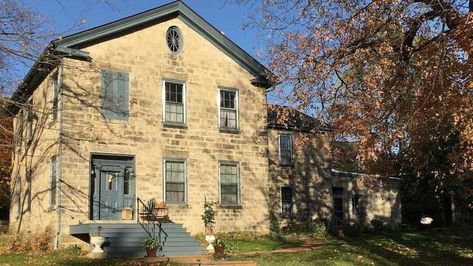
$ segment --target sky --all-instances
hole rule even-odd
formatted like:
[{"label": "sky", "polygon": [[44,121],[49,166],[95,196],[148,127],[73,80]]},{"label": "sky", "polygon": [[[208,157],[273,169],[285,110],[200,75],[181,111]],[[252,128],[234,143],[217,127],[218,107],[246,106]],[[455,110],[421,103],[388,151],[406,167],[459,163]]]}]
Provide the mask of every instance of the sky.
[{"label": "sky", "polygon": [[[169,0],[22,0],[36,12],[47,17],[53,32],[63,35],[67,35],[82,30],[101,25],[128,16],[150,9],[154,8],[173,1]],[[257,41],[256,32],[252,29],[247,29],[243,30],[243,24],[248,21],[250,11],[250,7],[231,4],[224,0],[184,0],[184,2],[200,15],[242,48],[253,56],[257,54]],[[84,22],[78,26],[80,21]]]},{"label": "sky", "polygon": [[[20,0],[35,12],[45,17],[49,27],[53,33],[60,36],[64,36],[100,25],[148,10],[174,1],[174,0]],[[182,1],[211,24],[218,29],[239,46],[263,64],[267,65],[264,59],[257,56],[258,51],[262,51],[264,47],[255,29],[248,27],[244,28],[243,25],[249,21],[249,17],[252,11],[251,6],[237,5],[229,3],[229,0],[184,0]],[[29,69],[29,65],[25,67],[20,67],[19,73],[20,79],[24,77]],[[272,101],[271,95],[269,100]]]}]

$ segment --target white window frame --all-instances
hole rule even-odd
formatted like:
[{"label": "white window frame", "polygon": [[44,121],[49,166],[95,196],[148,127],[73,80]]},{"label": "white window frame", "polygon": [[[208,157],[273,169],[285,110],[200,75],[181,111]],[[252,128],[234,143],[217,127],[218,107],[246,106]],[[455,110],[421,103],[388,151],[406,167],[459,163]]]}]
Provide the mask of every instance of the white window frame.
[{"label": "white window frame", "polygon": [[[51,75],[50,85],[51,87],[51,122],[54,123],[58,121],[59,115],[59,100],[60,102],[59,95],[60,94],[59,87],[59,77],[58,70]],[[57,105],[55,110],[54,107],[56,101],[57,101]]]},{"label": "white window frame", "polygon": [[[58,185],[57,187],[58,181],[58,157],[56,156],[54,156],[50,158],[50,169],[49,196],[50,194],[49,205],[50,209],[52,209],[57,206],[57,197],[58,189],[57,191]],[[52,181],[53,176],[53,160],[55,164],[55,181],[53,185],[53,180]],[[53,189],[52,191],[53,186],[54,185],[55,187],[54,192],[55,192],[53,196]],[[54,199],[54,205],[53,202],[53,197]]]},{"label": "white window frame", "polygon": [[290,154],[290,162],[287,164],[283,164],[285,165],[289,165],[294,163],[294,157],[293,159],[294,153],[293,136],[293,134],[291,133],[279,133],[278,138],[278,157],[281,164],[282,164],[281,144],[281,137],[284,136],[289,136],[290,138],[291,145]]},{"label": "white window frame", "polygon": [[[183,124],[183,125],[187,124],[187,87],[186,82],[172,79],[163,79],[162,82],[162,122],[164,123],[173,124]],[[166,114],[165,110],[166,106],[166,83],[170,83],[181,84],[183,85],[183,96],[182,94],[183,100],[183,122],[181,123],[180,122],[166,121]]]},{"label": "white window frame", "polygon": [[[218,116],[217,114],[218,122],[218,127],[222,129],[231,129],[238,130],[240,129],[240,125],[239,98],[239,90],[234,88],[230,88],[220,87],[217,90],[217,104]],[[234,128],[222,127],[220,123],[220,117],[221,109],[220,111],[221,105],[220,107],[221,97],[221,91],[228,91],[235,92],[235,100],[236,120],[236,128]]]},{"label": "white window frame", "polygon": [[[295,191],[294,186],[288,185],[282,185],[284,186],[280,186],[280,204],[281,216],[284,217],[289,217],[293,215],[294,215],[294,211],[295,197]],[[291,215],[288,216],[284,214],[283,203],[282,194],[283,196],[282,189],[285,188],[290,188],[292,192],[292,196]]]},{"label": "white window frame", "polygon": [[[187,161],[185,158],[167,158],[163,159],[163,188],[163,202],[170,205],[187,205],[188,203],[188,190]],[[184,173],[185,179],[184,190],[185,188],[184,195],[184,202],[168,202],[166,198],[166,162],[183,162],[184,164]]]},{"label": "white window frame", "polygon": [[[218,201],[220,206],[237,207],[238,207],[242,206],[241,199],[241,185],[240,170],[240,166],[239,162],[231,161],[219,161],[218,166]],[[233,205],[225,204],[222,203],[221,192],[221,165],[233,165],[237,167],[237,205]]]}]

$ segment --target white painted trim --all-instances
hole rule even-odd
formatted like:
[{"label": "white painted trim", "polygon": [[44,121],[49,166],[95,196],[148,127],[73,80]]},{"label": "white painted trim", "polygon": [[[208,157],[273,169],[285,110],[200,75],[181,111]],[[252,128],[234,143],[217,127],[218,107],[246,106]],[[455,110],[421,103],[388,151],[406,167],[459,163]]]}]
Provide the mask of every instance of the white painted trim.
[{"label": "white painted trim", "polygon": [[239,90],[234,88],[218,87],[217,92],[217,109],[218,113],[217,117],[218,119],[217,124],[219,128],[222,128],[220,122],[220,111],[221,105],[220,107],[221,97],[221,91],[230,91],[235,92],[235,100],[236,120],[236,128],[234,129],[240,129],[240,125],[239,98]]},{"label": "white painted trim", "polygon": [[239,162],[229,161],[219,161],[218,166],[218,201],[220,206],[233,206],[231,205],[224,205],[222,204],[221,193],[221,165],[235,165],[237,168],[237,203],[236,207],[242,206],[241,199],[241,189],[240,182],[241,184],[240,171],[240,164]]},{"label": "white painted trim", "polygon": [[293,155],[294,154],[293,149],[294,151],[293,144],[293,134],[291,133],[279,133],[278,138],[278,157],[280,162],[282,161],[281,152],[281,136],[289,136],[290,138],[290,147],[291,145],[290,154],[290,164],[293,163],[294,160]]},{"label": "white painted trim", "polygon": [[295,196],[295,191],[294,186],[290,185],[284,185],[280,186],[280,205],[281,215],[283,215],[283,210],[282,189],[288,187],[286,188],[291,188],[292,203],[291,208],[291,214],[292,216],[295,212],[294,213]]},{"label": "white painted trim", "polygon": [[[163,159],[163,169],[162,174],[163,172],[163,179],[162,177],[163,183],[163,201],[167,204],[173,205],[188,204],[188,186],[187,165],[187,160],[184,158],[175,158],[169,157]],[[183,162],[184,164],[184,169],[185,183],[184,187],[185,191],[184,196],[184,201],[183,203],[175,202],[167,202],[166,195],[166,162],[169,162],[167,161],[178,162]]]},{"label": "white painted trim", "polygon": [[173,121],[166,121],[165,118],[166,95],[165,90],[165,85],[168,81],[168,83],[182,84],[183,86],[183,90],[182,94],[183,100],[183,124],[187,124],[187,84],[185,81],[181,81],[172,79],[168,79],[164,78],[162,80],[162,122],[168,122],[173,123]]}]

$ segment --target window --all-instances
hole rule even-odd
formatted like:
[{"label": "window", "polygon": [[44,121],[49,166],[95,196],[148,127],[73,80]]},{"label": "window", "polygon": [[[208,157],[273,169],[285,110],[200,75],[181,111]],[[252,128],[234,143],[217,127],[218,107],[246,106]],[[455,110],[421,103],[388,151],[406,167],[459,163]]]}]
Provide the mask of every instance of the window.
[{"label": "window", "polygon": [[129,94],[129,80],[128,73],[114,72],[102,70],[102,88],[101,92],[102,104],[102,115],[108,119],[127,120],[129,113],[128,105],[129,99],[128,92]]},{"label": "window", "polygon": [[171,52],[175,54],[180,52],[182,49],[183,44],[183,40],[181,32],[179,28],[175,26],[171,26],[167,31],[166,36],[166,40],[168,47],[169,48]]},{"label": "window", "polygon": [[172,82],[164,81],[164,101],[165,99],[164,108],[164,114],[163,121],[171,123],[184,124],[185,122],[185,88],[184,83],[176,83]]},{"label": "window", "polygon": [[16,188],[15,188],[17,203],[17,219],[20,217],[22,209],[21,202],[21,193],[22,187],[21,180],[21,176],[17,176],[16,179]]},{"label": "window", "polygon": [[32,201],[31,193],[32,185],[31,187],[32,176],[32,172],[33,171],[29,170],[26,175],[27,187],[26,194],[27,192],[27,200],[28,206],[27,204],[28,210],[29,211],[31,211],[31,207]]},{"label": "window", "polygon": [[51,116],[52,122],[56,122],[58,117],[58,112],[59,94],[59,90],[58,75],[56,71],[55,75],[54,73],[51,80],[51,100],[52,104],[51,111]]},{"label": "window", "polygon": [[337,222],[343,221],[344,217],[344,188],[342,187],[334,187],[332,188],[333,202],[333,209],[335,217],[338,218],[336,221]]},{"label": "window", "polygon": [[238,129],[238,92],[235,90],[223,89],[219,89],[219,127],[225,129]]},{"label": "window", "polygon": [[54,208],[56,205],[57,184],[57,157],[53,157],[50,161],[50,208]]},{"label": "window", "polygon": [[282,186],[281,189],[281,204],[282,208],[281,213],[283,217],[291,217],[293,213],[293,204],[294,206],[293,197],[293,187],[291,186]]},{"label": "window", "polygon": [[31,101],[30,100],[28,104],[27,123],[27,141],[30,143],[33,139],[33,123],[34,115],[33,106],[33,102]]},{"label": "window", "polygon": [[23,110],[20,110],[17,115],[16,118],[16,127],[15,131],[14,140],[16,148],[16,154],[19,155],[21,151],[23,143],[24,119],[24,114]]},{"label": "window", "polygon": [[279,155],[280,163],[284,165],[288,165],[292,163],[292,135],[288,134],[282,134],[280,135],[279,136]]},{"label": "window", "polygon": [[239,171],[239,167],[237,163],[220,163],[219,168],[220,193],[220,204],[224,206],[240,206]]},{"label": "window", "polygon": [[167,159],[164,161],[165,167],[164,166],[165,186],[165,202],[170,203],[186,203],[187,199],[186,190],[186,164],[184,160],[179,160]]}]

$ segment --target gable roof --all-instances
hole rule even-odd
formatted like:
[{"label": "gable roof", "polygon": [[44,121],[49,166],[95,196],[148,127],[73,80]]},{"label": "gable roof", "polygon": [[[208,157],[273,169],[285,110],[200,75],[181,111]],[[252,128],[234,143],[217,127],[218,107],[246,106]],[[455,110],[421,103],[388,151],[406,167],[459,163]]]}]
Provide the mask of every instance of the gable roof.
[{"label": "gable roof", "polygon": [[70,57],[75,57],[81,59],[90,59],[86,53],[80,49],[90,45],[137,28],[173,18],[180,18],[183,22],[202,36],[235,61],[255,77],[251,82],[253,85],[266,88],[270,88],[273,84],[269,79],[274,76],[269,70],[194,11],[184,3],[179,0],[130,16],[99,26],[86,30],[51,41],[42,54],[24,78],[22,83],[12,97],[12,100],[17,101],[25,100],[32,92],[44,79],[48,74],[58,63],[51,64],[50,60],[52,55],[56,55]]},{"label": "gable roof", "polygon": [[315,118],[291,107],[273,104],[268,104],[267,109],[267,124],[269,128],[304,132],[319,131],[333,131],[331,129]]}]

